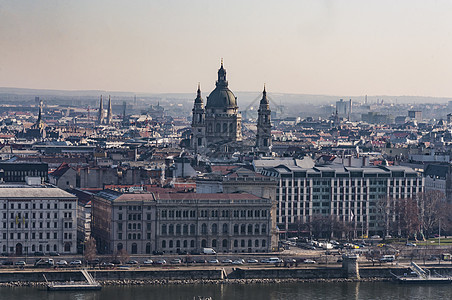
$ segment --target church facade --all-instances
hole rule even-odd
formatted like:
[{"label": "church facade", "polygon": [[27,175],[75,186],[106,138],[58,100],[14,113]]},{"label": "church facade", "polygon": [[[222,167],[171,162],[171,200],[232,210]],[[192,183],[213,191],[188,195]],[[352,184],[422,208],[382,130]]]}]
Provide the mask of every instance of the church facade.
[{"label": "church facade", "polygon": [[[223,66],[223,62],[221,62],[221,66],[218,72],[218,77],[215,88],[208,97],[205,105],[201,95],[200,86],[198,85],[197,95],[192,112],[192,128],[191,147],[197,152],[201,152],[203,148],[212,148],[216,146],[228,143],[242,141],[242,119],[237,102],[237,98],[234,94],[228,87],[228,82],[226,78],[226,71]],[[257,150],[262,151],[268,151],[271,147],[271,136],[270,113],[266,92],[264,87],[263,98],[260,104],[258,122],[258,133],[256,143]]]}]

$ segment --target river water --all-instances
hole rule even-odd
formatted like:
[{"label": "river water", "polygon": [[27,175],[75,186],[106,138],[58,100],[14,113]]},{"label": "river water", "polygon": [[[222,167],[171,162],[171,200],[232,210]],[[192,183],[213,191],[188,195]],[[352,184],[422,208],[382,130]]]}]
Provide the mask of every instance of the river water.
[{"label": "river water", "polygon": [[110,287],[104,287],[101,291],[83,292],[50,292],[34,288],[0,288],[0,300],[117,300],[142,300],[147,299],[170,300],[191,300],[198,296],[210,297],[214,300],[281,300],[303,299],[316,300],[331,299],[335,300],[344,299],[350,300],[361,299],[452,299],[452,285],[403,285],[387,282],[341,283],[335,282],[333,283],[302,283],[268,284],[251,284],[241,285],[237,284],[215,285],[162,285],[158,286]]}]

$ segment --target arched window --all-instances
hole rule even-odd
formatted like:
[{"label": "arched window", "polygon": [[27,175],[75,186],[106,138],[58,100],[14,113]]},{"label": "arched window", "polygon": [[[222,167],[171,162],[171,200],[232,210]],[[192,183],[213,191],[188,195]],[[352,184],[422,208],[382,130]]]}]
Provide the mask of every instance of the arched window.
[{"label": "arched window", "polygon": [[243,238],[241,241],[241,247],[245,247],[245,241]]},{"label": "arched window", "polygon": [[217,247],[217,240],[215,239],[213,239],[211,245],[212,243],[212,247],[215,248]]},{"label": "arched window", "polygon": [[239,232],[239,226],[240,225],[236,224],[234,226],[234,234],[238,234]]},{"label": "arched window", "polygon": [[188,225],[186,224],[184,225],[183,226],[183,234],[186,234],[184,235],[188,234]]},{"label": "arched window", "polygon": [[181,234],[181,226],[182,225],[178,224],[176,226],[176,234],[179,235]]},{"label": "arched window", "polygon": [[264,238],[262,241],[262,247],[266,247],[266,241]]},{"label": "arched window", "polygon": [[224,223],[223,226],[223,234],[227,234],[228,232],[228,224]]},{"label": "arched window", "polygon": [[252,246],[252,241],[250,238],[248,241],[248,247],[251,248]]},{"label": "arched window", "polygon": [[255,226],[255,234],[259,234],[260,230],[259,231],[259,226],[257,223]]},{"label": "arched window", "polygon": [[248,234],[252,234],[253,232],[253,225],[249,224],[248,227]]},{"label": "arched window", "polygon": [[233,125],[231,122],[229,125],[229,132],[232,133],[233,131]]},{"label": "arched window", "polygon": [[241,234],[245,234],[246,232],[246,226],[247,225],[243,224],[241,226]]},{"label": "arched window", "polygon": [[190,227],[190,235],[195,235],[196,233],[196,228],[194,224],[191,224]]},{"label": "arched window", "polygon": [[162,248],[166,248],[166,240],[162,240]]},{"label": "arched window", "polygon": [[173,235],[174,233],[174,225],[172,224],[171,223],[168,227],[168,233],[169,235]]},{"label": "arched window", "polygon": [[234,247],[236,247],[237,249],[238,245],[238,240],[234,240]]},{"label": "arched window", "polygon": [[46,246],[46,251],[49,252],[50,250],[50,246],[48,243]]},{"label": "arched window", "polygon": [[57,251],[57,246],[58,245],[54,244],[53,251],[57,252],[55,251]]},{"label": "arched window", "polygon": [[201,247],[205,248],[206,246],[207,248],[207,242],[204,238],[201,243]]},{"label": "arched window", "polygon": [[146,254],[150,254],[151,252],[151,243],[146,243]]},{"label": "arched window", "polygon": [[133,243],[131,249],[131,254],[137,254],[137,244],[135,243]]},{"label": "arched window", "polygon": [[167,226],[168,225],[164,224],[163,223],[161,231],[162,235],[166,235],[167,233]]},{"label": "arched window", "polygon": [[176,248],[180,248],[181,242],[180,244],[180,240],[176,240]]},{"label": "arched window", "polygon": [[215,222],[213,225],[212,223],[212,234],[217,234],[218,232],[218,226]]},{"label": "arched window", "polygon": [[169,240],[169,248],[173,248],[173,244],[174,244],[173,240]]},{"label": "arched window", "polygon": [[190,247],[193,248],[195,247],[195,242],[196,241],[192,240],[190,242]]},{"label": "arched window", "polygon": [[[36,250],[36,249],[35,245],[32,245],[32,251],[35,252]],[[6,252],[6,245],[3,246],[3,251]]]},{"label": "arched window", "polygon": [[226,133],[228,129],[228,127],[227,123],[223,123],[223,132]]},{"label": "arched window", "polygon": [[228,242],[227,239],[223,239],[222,243],[222,247],[225,248],[229,247],[228,246]]},{"label": "arched window", "polygon": [[216,126],[216,132],[221,132],[221,127],[220,123],[217,123]]},{"label": "arched window", "polygon": [[261,228],[261,233],[263,234],[267,234],[267,229],[266,224],[263,224]]},{"label": "arched window", "polygon": [[187,240],[184,240],[183,243],[183,247],[186,248],[188,247],[188,243]]},{"label": "arched window", "polygon": [[118,243],[117,246],[117,250],[119,251],[123,249],[123,244],[122,243]]},{"label": "arched window", "polygon": [[210,122],[208,125],[208,132],[210,132],[211,134],[212,130],[212,125]]},{"label": "arched window", "polygon": [[255,242],[255,247],[259,247],[259,240],[256,239]]},{"label": "arched window", "polygon": [[207,224],[203,223],[201,226],[201,234],[207,234]]}]

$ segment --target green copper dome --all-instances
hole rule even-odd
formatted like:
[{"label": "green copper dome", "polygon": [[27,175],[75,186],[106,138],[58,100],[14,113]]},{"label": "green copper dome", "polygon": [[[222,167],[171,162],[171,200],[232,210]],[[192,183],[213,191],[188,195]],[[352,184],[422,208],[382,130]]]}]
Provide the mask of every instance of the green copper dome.
[{"label": "green copper dome", "polygon": [[221,63],[221,66],[218,72],[218,79],[216,83],[216,87],[210,94],[207,98],[206,108],[237,108],[237,100],[235,96],[232,91],[228,87],[228,83],[226,79],[226,71],[223,67],[223,63]]}]

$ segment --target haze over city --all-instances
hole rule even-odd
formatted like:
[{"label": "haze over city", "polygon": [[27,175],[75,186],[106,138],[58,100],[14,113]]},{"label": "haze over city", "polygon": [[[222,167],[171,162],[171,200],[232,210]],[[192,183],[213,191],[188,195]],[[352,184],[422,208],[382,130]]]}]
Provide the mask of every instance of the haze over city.
[{"label": "haze over city", "polygon": [[270,92],[353,96],[370,95],[398,95],[452,97],[452,76],[451,1],[220,1],[46,1],[0,1],[0,86],[41,89],[84,90],[102,90],[159,93],[189,93],[195,91],[198,81],[205,92],[213,90],[215,74],[223,57],[230,85],[235,91],[260,91],[265,82]]}]

